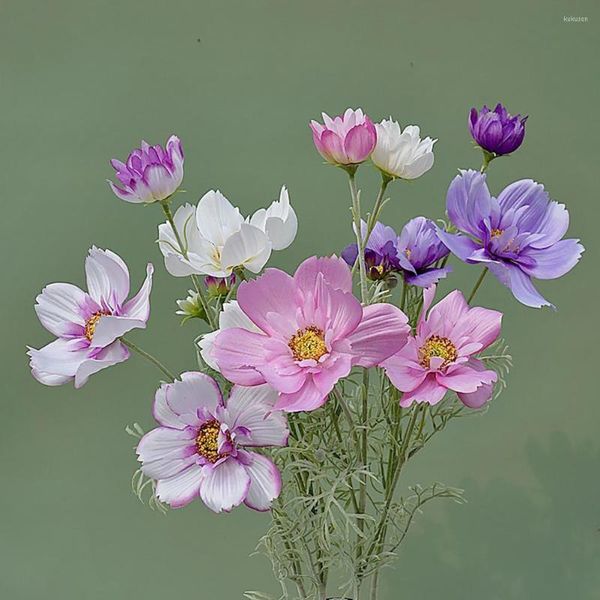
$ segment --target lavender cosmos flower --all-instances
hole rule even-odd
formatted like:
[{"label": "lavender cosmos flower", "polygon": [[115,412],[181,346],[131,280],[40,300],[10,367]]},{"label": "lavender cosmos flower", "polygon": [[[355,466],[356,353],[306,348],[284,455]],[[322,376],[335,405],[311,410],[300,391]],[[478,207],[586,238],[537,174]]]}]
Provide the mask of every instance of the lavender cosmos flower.
[{"label": "lavender cosmos flower", "polygon": [[518,149],[523,141],[525,133],[525,123],[528,117],[522,117],[518,114],[514,116],[510,115],[502,104],[498,103],[492,112],[485,104],[480,112],[475,108],[471,109],[469,117],[469,128],[471,135],[477,144],[485,151],[499,156],[508,154]]},{"label": "lavender cosmos flower", "polygon": [[459,290],[450,293],[427,313],[435,295],[436,288],[434,284],[425,290],[423,296],[424,304],[419,319],[415,336],[410,336],[407,344],[395,355],[386,360],[382,365],[394,386],[404,392],[400,401],[400,406],[407,407],[414,402],[424,402],[434,405],[441,401],[448,390],[454,391],[466,406],[474,408],[480,407],[491,398],[497,375],[494,371],[486,369],[484,364],[473,356],[494,343],[500,332],[502,313],[479,307],[470,308]]},{"label": "lavender cosmos flower", "polygon": [[552,279],[560,277],[572,269],[580,258],[584,249],[577,239],[562,239],[569,226],[569,214],[564,205],[550,199],[543,186],[531,180],[519,180],[509,185],[495,198],[490,195],[484,175],[472,170],[468,170],[455,177],[447,191],[447,213],[453,224],[466,235],[448,233],[438,229],[438,236],[450,250],[464,262],[481,264],[486,267],[506,286],[511,290],[516,299],[527,306],[538,307],[551,304],[543,298],[533,285],[531,278]]},{"label": "lavender cosmos flower", "polygon": [[47,286],[37,298],[35,310],[43,326],[59,338],[39,350],[29,347],[30,364],[33,376],[43,384],[54,386],[73,380],[77,389],[86,383],[90,375],[127,359],[130,351],[117,339],[133,328],[145,328],[150,312],[149,299],[152,283],[153,265],[148,263],[146,278],[138,293],[128,301],[130,282],[128,268],[119,256],[109,250],[102,250],[92,246],[85,263],[88,293],[69,283],[54,283]]},{"label": "lavender cosmos flower", "polygon": [[[270,384],[280,393],[276,408],[292,412],[313,410],[323,405],[338,380],[349,375],[353,366],[373,367],[401,349],[406,341],[409,329],[406,315],[395,306],[384,303],[363,306],[352,294],[352,273],[342,259],[313,257],[304,261],[292,276],[277,269],[269,269],[256,280],[243,282],[238,289],[237,302],[246,319],[235,319],[241,324],[220,330],[208,351],[224,376],[232,382],[244,385]],[[243,320],[252,322],[251,329],[244,325]]]},{"label": "lavender cosmos flower", "polygon": [[360,108],[356,110],[348,108],[343,116],[329,117],[326,113],[322,113],[323,125],[314,120],[310,122],[314,143],[317,149],[324,159],[330,163],[343,166],[348,165],[355,165],[363,162],[370,156],[376,144],[377,134],[374,124],[370,119]]},{"label": "lavender cosmos flower", "polygon": [[181,374],[181,380],[162,385],[156,393],[153,411],[156,420],[160,426],[145,435],[136,448],[143,473],[157,481],[156,494],[159,499],[174,508],[183,507],[199,496],[208,508],[216,512],[229,511],[243,502],[250,508],[261,511],[268,510],[273,499],[279,495],[281,488],[281,477],[277,468],[268,457],[246,449],[261,446],[283,446],[287,444],[288,434],[285,417],[272,409],[278,393],[266,385],[249,388],[234,385],[226,405],[215,381],[207,375],[195,371]]},{"label": "lavender cosmos flower", "polygon": [[172,135],[168,140],[165,148],[159,145],[151,146],[142,140],[141,147],[133,150],[125,163],[115,159],[110,160],[122,187],[118,187],[108,180],[111,189],[120,199],[134,203],[150,203],[164,200],[173,194],[181,184],[183,176],[184,153],[178,136]]},{"label": "lavender cosmos flower", "polygon": [[[409,221],[398,236],[394,229],[379,222],[376,223],[366,244],[365,259],[368,267],[367,274],[369,278],[375,280],[389,278],[391,272],[402,272],[406,283],[421,287],[427,287],[445,277],[452,269],[448,267],[437,268],[434,266],[437,261],[449,254],[449,249],[437,238],[436,227],[432,221],[420,216]],[[349,265],[353,265],[357,256],[357,244],[352,244],[342,252],[342,256]],[[366,224],[362,222],[362,235],[366,236]]]}]

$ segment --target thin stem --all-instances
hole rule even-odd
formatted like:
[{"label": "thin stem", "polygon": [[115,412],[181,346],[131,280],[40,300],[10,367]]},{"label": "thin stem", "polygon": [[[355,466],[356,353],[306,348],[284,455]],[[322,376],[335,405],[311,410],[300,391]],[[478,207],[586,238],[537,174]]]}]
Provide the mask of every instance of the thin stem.
[{"label": "thin stem", "polygon": [[483,161],[482,165],[480,169],[480,173],[482,174],[486,172],[492,160],[493,160],[498,156],[495,154],[482,149],[483,153]]},{"label": "thin stem", "polygon": [[406,302],[407,291],[408,289],[408,284],[404,280],[403,285],[401,298],[400,307],[402,311],[404,311]]},{"label": "thin stem", "polygon": [[[170,199],[168,198],[160,202],[160,204],[167,219],[173,231],[182,256],[186,259],[188,258],[188,252],[174,221],[173,215],[169,205]],[[210,326],[216,329],[216,325],[203,292],[202,287],[197,275],[193,274],[192,273],[191,278],[198,295],[200,302],[205,313]]]},{"label": "thin stem", "polygon": [[352,209],[355,233],[357,243],[361,297],[363,305],[367,303],[368,296],[365,259],[364,252],[364,242],[361,231],[360,197],[356,185],[354,173],[349,172],[349,183],[352,200]]},{"label": "thin stem", "polygon": [[477,281],[468,298],[467,303],[470,304],[476,294],[476,293],[481,285],[489,269],[485,267],[482,272]]},{"label": "thin stem", "polygon": [[153,364],[159,369],[168,377],[170,381],[174,381],[176,379],[176,375],[175,375],[157,359],[153,356],[129,340],[124,337],[121,337],[120,340],[123,344]]}]

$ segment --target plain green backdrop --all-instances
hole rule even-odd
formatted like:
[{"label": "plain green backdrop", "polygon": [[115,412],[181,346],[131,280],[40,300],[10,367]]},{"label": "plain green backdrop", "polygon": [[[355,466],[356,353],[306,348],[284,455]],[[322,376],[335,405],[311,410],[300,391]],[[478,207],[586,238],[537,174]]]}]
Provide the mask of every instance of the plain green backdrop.
[{"label": "plain green backdrop", "polygon": [[[184,1],[124,0],[1,0],[0,5],[0,90],[2,258],[0,473],[0,598],[10,600],[240,599],[245,589],[277,590],[265,557],[249,557],[269,518],[240,508],[230,515],[212,515],[199,502],[163,517],[140,503],[129,490],[136,463],[125,425],[136,421],[151,428],[150,404],[160,374],[136,358],[93,377],[83,389],[45,388],[30,378],[24,346],[40,346],[52,339],[38,323],[33,310],[34,295],[49,281],[67,281],[83,285],[83,257],[92,243],[119,252],[129,264],[134,286],[139,285],[148,259],[157,267],[149,328],[132,338],[178,370],[193,368],[195,326],[180,327],[174,301],[185,295],[189,282],[167,275],[155,242],[160,209],[128,205],[115,198],[106,185],[111,157],[123,158],[142,138],[157,144],[177,132],[186,148],[185,200],[194,201],[209,188],[219,188],[247,214],[275,198],[282,183],[287,184],[301,226],[294,246],[273,256],[270,264],[291,269],[309,254],[338,252],[351,238],[344,174],[323,164],[313,147],[307,122],[324,110],[332,114],[361,105],[375,120],[392,115],[403,124],[419,123],[424,134],[437,138],[435,168],[413,184],[394,183],[384,221],[397,227],[418,214],[443,217],[445,189],[458,168],[479,167],[480,155],[471,145],[466,126],[468,108],[502,100],[511,111],[530,114],[524,146],[514,156],[493,162],[488,179],[494,193],[512,180],[529,177],[543,182],[554,199],[567,203],[571,216],[570,236],[582,238],[587,250],[581,263],[563,279],[539,284],[559,312],[522,307],[492,278],[487,279],[477,301],[505,312],[504,332],[515,360],[507,391],[484,416],[453,423],[409,468],[405,483],[440,481],[467,489],[468,505],[431,505],[416,523],[395,570],[385,572],[384,599],[465,600],[595,599],[600,597],[598,337],[598,181],[600,12],[596,1],[490,2],[311,0]],[[456,274],[441,287],[470,289],[479,272],[454,261]],[[359,173],[365,199],[372,196],[378,178],[366,167]],[[588,17],[586,23],[565,23],[568,15]]]}]

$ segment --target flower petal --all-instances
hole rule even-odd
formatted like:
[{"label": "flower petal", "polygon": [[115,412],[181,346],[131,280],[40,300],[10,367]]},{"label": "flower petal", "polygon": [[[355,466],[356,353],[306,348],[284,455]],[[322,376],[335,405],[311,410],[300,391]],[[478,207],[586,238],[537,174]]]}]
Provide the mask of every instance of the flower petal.
[{"label": "flower petal", "polygon": [[146,276],[145,280],[137,294],[125,303],[123,307],[123,315],[129,318],[140,320],[145,322],[148,320],[150,313],[150,304],[149,299],[152,286],[152,280],[154,269],[153,264],[147,263]]},{"label": "flower petal", "polygon": [[571,270],[578,262],[585,248],[575,239],[567,239],[561,240],[549,247],[541,249],[527,249],[523,254],[535,261],[534,266],[521,265],[522,270],[529,276],[539,279],[554,279],[562,276]]},{"label": "flower petal", "polygon": [[335,256],[329,257],[311,257],[302,262],[296,271],[294,276],[298,289],[302,290],[313,287],[319,273],[322,273],[326,282],[332,287],[350,293],[352,292],[352,273],[343,259]]},{"label": "flower petal", "polygon": [[190,424],[198,422],[198,411],[203,409],[213,417],[216,413],[218,407],[223,405],[221,393],[215,380],[203,373],[195,372],[185,372],[181,374],[180,379],[168,385],[166,392],[166,401],[173,413],[182,418],[185,422]]},{"label": "flower petal", "polygon": [[244,502],[248,507],[258,511],[267,511],[271,506],[272,501],[279,496],[282,486],[281,474],[273,462],[268,457],[253,453],[245,453],[251,460],[250,464],[246,466],[246,471],[250,478],[250,486]]},{"label": "flower petal", "polygon": [[405,392],[400,400],[400,406],[407,408],[414,402],[421,403],[425,402],[431,405],[435,405],[442,400],[447,390],[436,381],[435,374],[430,373],[418,387],[411,391]]},{"label": "flower petal", "polygon": [[85,267],[88,291],[91,297],[99,304],[114,310],[118,309],[126,299],[129,293],[129,272],[127,266],[119,256],[109,250],[104,250],[92,247],[85,262]]},{"label": "flower petal", "polygon": [[203,470],[203,476],[200,488],[200,494],[201,498],[208,508],[218,513],[223,511],[228,512],[234,507],[242,503],[246,497],[250,487],[251,481],[245,467],[235,459],[230,458],[211,467],[206,465]]},{"label": "flower petal", "polygon": [[173,508],[180,508],[188,504],[199,496],[200,488],[203,476],[204,469],[197,465],[192,465],[175,476],[157,481],[156,488],[156,495],[160,501],[169,505]]},{"label": "flower petal", "polygon": [[75,335],[78,331],[82,334],[85,323],[82,308],[89,300],[87,294],[74,285],[63,283],[53,283],[45,287],[36,299],[35,310],[40,321],[45,328],[56,336],[64,336]]},{"label": "flower petal", "polygon": [[242,385],[254,385],[265,383],[264,377],[255,368],[265,363],[265,354],[264,345],[268,338],[264,335],[252,332],[239,328],[231,328],[222,331],[217,335],[213,343],[212,355],[217,363],[223,375],[232,382]]},{"label": "flower petal", "polygon": [[490,263],[488,267],[501,283],[510,289],[516,299],[523,304],[531,307],[538,308],[545,306],[555,307],[542,296],[536,289],[531,281],[530,277],[525,273],[516,265],[505,263]]},{"label": "flower petal", "polygon": [[146,329],[146,323],[144,320],[128,318],[124,317],[106,315],[108,316],[101,316],[96,325],[90,345],[93,348],[104,348],[129,331],[135,328]]},{"label": "flower petal", "polygon": [[309,411],[317,409],[325,403],[328,395],[324,395],[315,384],[311,377],[307,377],[305,382],[302,388],[296,392],[287,394],[280,394],[275,409],[291,412]]},{"label": "flower petal", "polygon": [[86,383],[90,376],[106,368],[125,361],[129,358],[129,350],[120,341],[116,341],[104,348],[97,354],[93,358],[89,358],[83,361],[78,368],[75,374],[75,380],[74,384],[75,388],[80,388]]},{"label": "flower petal", "polygon": [[240,227],[238,231],[230,235],[227,239],[223,247],[221,254],[221,263],[222,267],[226,272],[230,272],[235,267],[242,266],[254,273],[260,272],[270,257],[271,251],[271,244],[266,233],[257,227],[244,222]]},{"label": "flower petal", "polygon": [[153,479],[163,479],[171,477],[179,473],[195,462],[196,458],[195,441],[195,432],[187,430],[179,430],[166,427],[158,427],[145,434],[140,441],[136,450],[138,461],[142,463],[141,469],[145,475]]}]

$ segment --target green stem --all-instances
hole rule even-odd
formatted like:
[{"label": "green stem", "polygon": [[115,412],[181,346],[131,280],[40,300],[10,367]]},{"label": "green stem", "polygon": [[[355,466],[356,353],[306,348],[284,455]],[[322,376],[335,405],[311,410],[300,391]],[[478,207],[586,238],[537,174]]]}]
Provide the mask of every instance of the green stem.
[{"label": "green stem", "polygon": [[403,284],[400,307],[402,311],[404,311],[406,302],[407,291],[408,289],[408,285],[404,280]]},{"label": "green stem", "polygon": [[[184,258],[188,259],[188,252],[186,247],[175,224],[172,212],[170,208],[170,197],[160,202],[163,211],[173,231],[181,253]],[[216,324],[214,320],[203,292],[202,287],[197,275],[193,274],[192,273],[191,278],[193,282],[202,306],[211,327],[216,328]]]},{"label": "green stem", "polygon": [[493,160],[498,156],[494,154],[482,149],[483,153],[483,162],[479,172],[482,173],[482,174],[486,172],[492,160]]},{"label": "green stem", "polygon": [[361,231],[360,199],[355,180],[355,174],[349,171],[349,183],[352,200],[352,209],[355,233],[357,243],[361,297],[363,305],[367,303],[368,296],[366,270],[364,251],[364,243]]},{"label": "green stem", "polygon": [[467,303],[470,304],[476,294],[476,293],[481,285],[489,269],[485,267],[474,286],[468,298]]},{"label": "green stem", "polygon": [[135,344],[124,337],[121,337],[120,340],[123,344],[153,364],[159,369],[168,377],[170,381],[174,381],[176,379],[176,375],[175,375],[157,359],[153,356],[139,347]]}]

